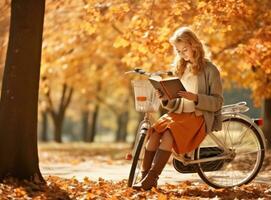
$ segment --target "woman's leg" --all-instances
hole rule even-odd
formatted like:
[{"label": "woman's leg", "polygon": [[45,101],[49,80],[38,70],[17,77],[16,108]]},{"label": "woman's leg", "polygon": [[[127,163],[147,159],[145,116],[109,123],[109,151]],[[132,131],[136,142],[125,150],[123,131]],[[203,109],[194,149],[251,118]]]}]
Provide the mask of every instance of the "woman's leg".
[{"label": "woman's leg", "polygon": [[145,148],[144,158],[143,158],[141,174],[141,180],[146,176],[150,169],[152,165],[153,159],[155,155],[157,149],[160,143],[161,134],[157,133],[153,130],[149,130],[152,131],[152,132],[149,137]]},{"label": "woman's leg", "polygon": [[144,179],[136,186],[133,188],[144,188],[142,189],[148,190],[152,188],[153,186],[156,187],[157,185],[157,181],[171,154],[171,151],[173,143],[173,138],[170,131],[168,130],[162,134],[162,136],[161,143],[159,147],[156,152],[153,162],[153,164],[150,169],[148,173]]},{"label": "woman's leg", "polygon": [[172,149],[174,140],[172,135],[170,131],[171,130],[166,130],[163,134],[161,140],[161,142],[159,148],[160,149],[167,151],[171,151]]},{"label": "woman's leg", "polygon": [[162,134],[158,133],[153,130],[153,132],[151,133],[146,145],[146,149],[149,151],[156,151],[160,144],[160,141]]}]

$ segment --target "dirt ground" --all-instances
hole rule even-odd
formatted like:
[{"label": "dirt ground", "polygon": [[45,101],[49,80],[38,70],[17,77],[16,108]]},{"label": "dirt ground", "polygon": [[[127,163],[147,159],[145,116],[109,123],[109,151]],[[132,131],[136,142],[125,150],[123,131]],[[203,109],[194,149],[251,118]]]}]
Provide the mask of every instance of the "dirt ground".
[{"label": "dirt ground", "polygon": [[[116,181],[124,179],[127,179],[131,164],[131,160],[126,160],[126,155],[131,152],[131,145],[126,143],[101,143],[95,144],[76,143],[62,144],[51,143],[47,144],[39,144],[39,154],[41,170],[46,175],[55,175],[66,178],[75,177],[81,180],[86,176],[96,180],[101,177],[110,180]],[[182,180],[200,180],[196,174],[181,174],[175,170],[170,160],[162,175],[166,177],[170,177],[170,181],[174,182]],[[271,180],[271,174],[269,173],[271,170],[271,153],[269,150],[266,154],[262,168],[259,174],[255,180],[258,182],[267,183]],[[166,183],[169,179],[163,179]]]}]

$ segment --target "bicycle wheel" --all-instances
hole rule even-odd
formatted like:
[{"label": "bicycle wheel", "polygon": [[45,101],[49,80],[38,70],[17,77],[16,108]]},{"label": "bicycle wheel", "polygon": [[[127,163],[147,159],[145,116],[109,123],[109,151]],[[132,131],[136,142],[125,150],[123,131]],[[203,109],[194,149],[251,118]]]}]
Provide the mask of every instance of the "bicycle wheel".
[{"label": "bicycle wheel", "polygon": [[[146,133],[140,133],[139,132],[140,136],[138,140],[136,144],[135,142],[135,151],[134,153],[131,167],[128,180],[128,187],[130,187],[138,182],[140,177],[140,170],[142,162],[143,155],[143,147],[146,135]],[[145,129],[144,131],[146,131]]]},{"label": "bicycle wheel", "polygon": [[139,123],[138,127],[134,141],[133,146],[133,147],[132,155],[135,155],[136,147],[138,143],[139,139],[141,135],[140,132],[142,128],[144,123],[147,123],[143,120]]},{"label": "bicycle wheel", "polygon": [[[248,183],[254,179],[260,170],[263,162],[265,152],[264,143],[257,129],[248,121],[244,119],[231,117],[223,120],[222,127],[222,131],[216,132],[214,134],[226,147],[230,152],[231,157],[228,159],[210,161],[198,164],[198,173],[202,180],[214,188],[221,188],[237,186]],[[195,159],[199,159],[209,157],[226,155],[223,149],[220,147],[207,135],[205,139],[195,151]]]}]

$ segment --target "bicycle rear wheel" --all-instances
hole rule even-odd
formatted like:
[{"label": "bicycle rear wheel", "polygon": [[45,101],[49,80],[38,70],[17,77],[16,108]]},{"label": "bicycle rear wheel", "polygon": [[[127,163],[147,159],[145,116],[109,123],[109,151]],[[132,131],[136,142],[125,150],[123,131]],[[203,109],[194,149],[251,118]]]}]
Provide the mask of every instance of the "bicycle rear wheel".
[{"label": "bicycle rear wheel", "polygon": [[[223,120],[222,127],[222,131],[216,132],[214,134],[226,147],[230,152],[231,157],[227,159],[211,161],[198,164],[198,173],[202,180],[212,187],[217,188],[233,187],[248,183],[254,179],[260,170],[263,162],[265,152],[264,143],[257,129],[248,121],[244,119],[231,117]],[[220,147],[207,135],[205,139],[195,151],[195,159],[199,159],[209,157],[226,155],[223,149]]]},{"label": "bicycle rear wheel", "polygon": [[[140,135],[138,139],[137,143],[135,143],[135,151],[134,153],[131,167],[128,180],[128,187],[130,187],[139,182],[142,162],[143,158],[143,147],[146,135],[146,133],[141,134],[139,133]],[[145,129],[144,131],[146,131]]]}]

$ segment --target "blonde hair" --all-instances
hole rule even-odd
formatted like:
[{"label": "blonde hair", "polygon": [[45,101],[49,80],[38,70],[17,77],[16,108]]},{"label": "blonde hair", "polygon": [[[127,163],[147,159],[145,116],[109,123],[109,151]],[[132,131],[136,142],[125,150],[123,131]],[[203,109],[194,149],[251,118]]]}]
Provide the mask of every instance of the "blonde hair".
[{"label": "blonde hair", "polygon": [[192,72],[195,76],[196,75],[204,68],[205,64],[205,54],[204,50],[203,45],[192,30],[187,27],[182,27],[178,29],[177,29],[169,40],[169,42],[173,45],[174,51],[176,55],[174,61],[173,60],[173,65],[175,68],[175,74],[179,76],[182,76],[186,68],[188,62],[183,59],[178,53],[176,46],[177,43],[182,42],[189,44],[194,52],[194,56],[195,62],[192,66]]}]

